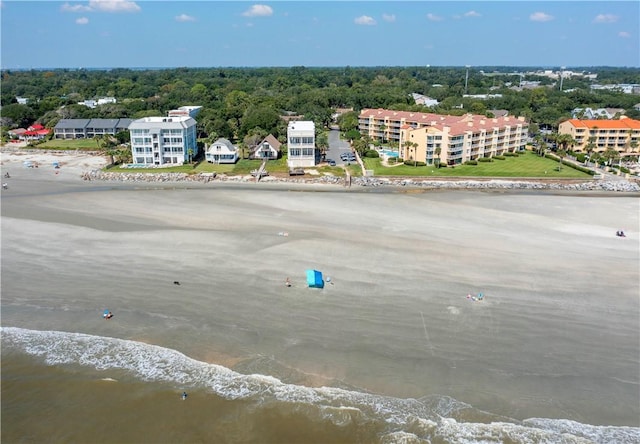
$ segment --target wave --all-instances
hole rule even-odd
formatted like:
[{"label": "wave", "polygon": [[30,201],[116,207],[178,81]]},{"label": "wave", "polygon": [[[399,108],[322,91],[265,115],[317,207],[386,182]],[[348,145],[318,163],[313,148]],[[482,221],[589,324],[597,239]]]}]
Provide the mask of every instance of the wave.
[{"label": "wave", "polygon": [[[167,383],[183,389],[205,389],[229,400],[247,400],[261,405],[274,403],[285,404],[320,420],[329,420],[337,426],[374,423],[379,425],[381,442],[435,441],[481,443],[511,442],[520,443],[538,442],[561,443],[640,443],[640,428],[611,426],[595,426],[563,419],[532,418],[522,421],[501,417],[476,410],[472,406],[446,396],[435,395],[418,399],[403,399],[331,387],[314,388],[284,383],[273,377],[257,374],[245,375],[225,367],[195,360],[175,350],[129,340],[57,331],[40,331],[4,326],[1,331],[3,350],[15,350],[39,357],[48,365],[79,365],[100,371],[117,370],[144,381]],[[478,422],[468,421],[473,417]]]}]

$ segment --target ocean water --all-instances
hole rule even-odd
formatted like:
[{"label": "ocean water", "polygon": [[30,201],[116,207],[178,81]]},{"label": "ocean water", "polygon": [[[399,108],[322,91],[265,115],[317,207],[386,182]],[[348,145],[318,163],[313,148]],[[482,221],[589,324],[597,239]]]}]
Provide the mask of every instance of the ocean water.
[{"label": "ocean water", "polygon": [[[2,195],[2,330],[2,442],[99,442],[112,443],[201,442],[328,443],[419,442],[442,443],[640,443],[640,402],[639,199],[631,197],[459,192],[417,193],[292,192],[287,190],[144,188],[110,186],[61,188],[18,180],[12,195]],[[304,270],[319,269],[332,279],[322,290],[306,288]],[[115,312],[112,320],[101,319],[104,308]],[[481,303],[466,296],[480,292],[486,296]],[[625,229],[627,239],[615,238],[616,229]],[[287,276],[294,285],[283,286]]]},{"label": "ocean water", "polygon": [[[477,410],[469,405],[446,396],[433,395],[417,399],[403,399],[331,387],[314,388],[284,383],[275,378],[256,374],[244,375],[222,366],[194,360],[174,350],[133,341],[75,333],[30,330],[6,327],[2,331],[3,442],[413,442],[469,442],[633,443],[640,441],[640,429],[631,427],[594,426],[564,419],[531,418],[520,421]],[[179,396],[184,390],[189,396],[184,400]]]}]

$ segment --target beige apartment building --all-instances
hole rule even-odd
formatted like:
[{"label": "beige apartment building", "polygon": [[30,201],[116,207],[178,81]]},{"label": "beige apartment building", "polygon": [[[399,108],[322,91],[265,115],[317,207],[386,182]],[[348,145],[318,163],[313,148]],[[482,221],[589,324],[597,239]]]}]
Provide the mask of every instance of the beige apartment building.
[{"label": "beige apartment building", "polygon": [[508,117],[490,118],[480,115],[466,114],[462,116],[454,116],[415,112],[397,111],[381,109],[363,109],[359,116],[359,129],[362,135],[367,135],[373,140],[383,142],[398,142],[400,157],[406,160],[414,160],[431,165],[438,157],[441,164],[456,165],[483,157],[491,157],[525,149],[528,136],[528,124],[523,117]]},{"label": "beige apartment building", "polygon": [[592,151],[601,153],[611,148],[621,154],[629,156],[636,156],[640,155],[639,147],[640,143],[640,121],[624,117],[617,120],[583,120],[573,119],[560,123],[558,133],[561,134],[568,134],[577,142],[571,149],[577,152],[583,152]]}]

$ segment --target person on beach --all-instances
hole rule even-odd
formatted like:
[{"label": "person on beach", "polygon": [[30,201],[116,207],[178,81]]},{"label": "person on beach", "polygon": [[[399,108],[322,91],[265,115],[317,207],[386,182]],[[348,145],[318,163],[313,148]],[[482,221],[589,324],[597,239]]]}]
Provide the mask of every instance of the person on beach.
[{"label": "person on beach", "polygon": [[107,319],[107,320],[112,318],[113,316],[112,312],[108,311],[110,312],[104,314],[104,318]]},{"label": "person on beach", "polygon": [[182,400],[186,400],[187,396],[188,396],[186,392],[183,392],[181,396]]},{"label": "person on beach", "polygon": [[285,286],[287,287],[291,287],[291,285],[292,285],[290,280],[289,277],[287,277],[285,282]]}]

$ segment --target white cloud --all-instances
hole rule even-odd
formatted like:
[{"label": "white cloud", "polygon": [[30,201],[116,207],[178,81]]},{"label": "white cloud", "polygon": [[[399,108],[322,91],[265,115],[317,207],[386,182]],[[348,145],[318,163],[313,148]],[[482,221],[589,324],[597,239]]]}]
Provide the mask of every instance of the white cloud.
[{"label": "white cloud", "polygon": [[89,19],[85,17],[82,17],[75,20],[75,23],[79,25],[85,25],[89,23]]},{"label": "white cloud", "polygon": [[543,22],[550,21],[554,19],[554,17],[550,15],[543,12],[534,12],[536,13],[532,13],[529,17],[531,21]]},{"label": "white cloud", "polygon": [[251,8],[241,14],[247,17],[266,16],[270,16],[273,14],[273,10],[270,6],[257,4],[251,6]]},{"label": "white cloud", "polygon": [[383,20],[387,22],[394,22],[396,21],[396,17],[395,14],[388,14],[384,13],[382,16]]},{"label": "white cloud", "polygon": [[441,21],[444,19],[440,16],[436,15],[432,13],[428,13],[427,16],[428,20],[433,21]]},{"label": "white cloud", "polygon": [[464,14],[465,17],[481,17],[481,14],[473,10],[472,10],[465,13]]},{"label": "white cloud", "polygon": [[192,16],[190,16],[186,14],[182,14],[175,17],[175,20],[179,22],[192,22],[196,21],[196,18]]},{"label": "white cloud", "polygon": [[90,0],[89,5],[92,9],[96,11],[109,12],[137,12],[141,10],[141,9],[135,2],[127,0]]},{"label": "white cloud", "polygon": [[364,15],[354,19],[354,23],[360,25],[376,25],[376,20],[369,16]]},{"label": "white cloud", "polygon": [[86,5],[82,5],[78,4],[72,5],[68,3],[64,3],[61,7],[61,10],[65,12],[90,12],[91,8],[90,7]]},{"label": "white cloud", "polygon": [[88,5],[64,3],[61,8],[62,11],[69,12],[106,12],[110,13],[115,12],[137,12],[142,9],[134,2],[129,0],[90,0]]},{"label": "white cloud", "polygon": [[618,16],[611,14],[599,14],[594,18],[593,22],[596,23],[613,23],[617,21],[618,20]]},{"label": "white cloud", "polygon": [[625,38],[629,38],[631,36],[629,32],[624,31],[620,31],[618,34],[619,37]]}]

